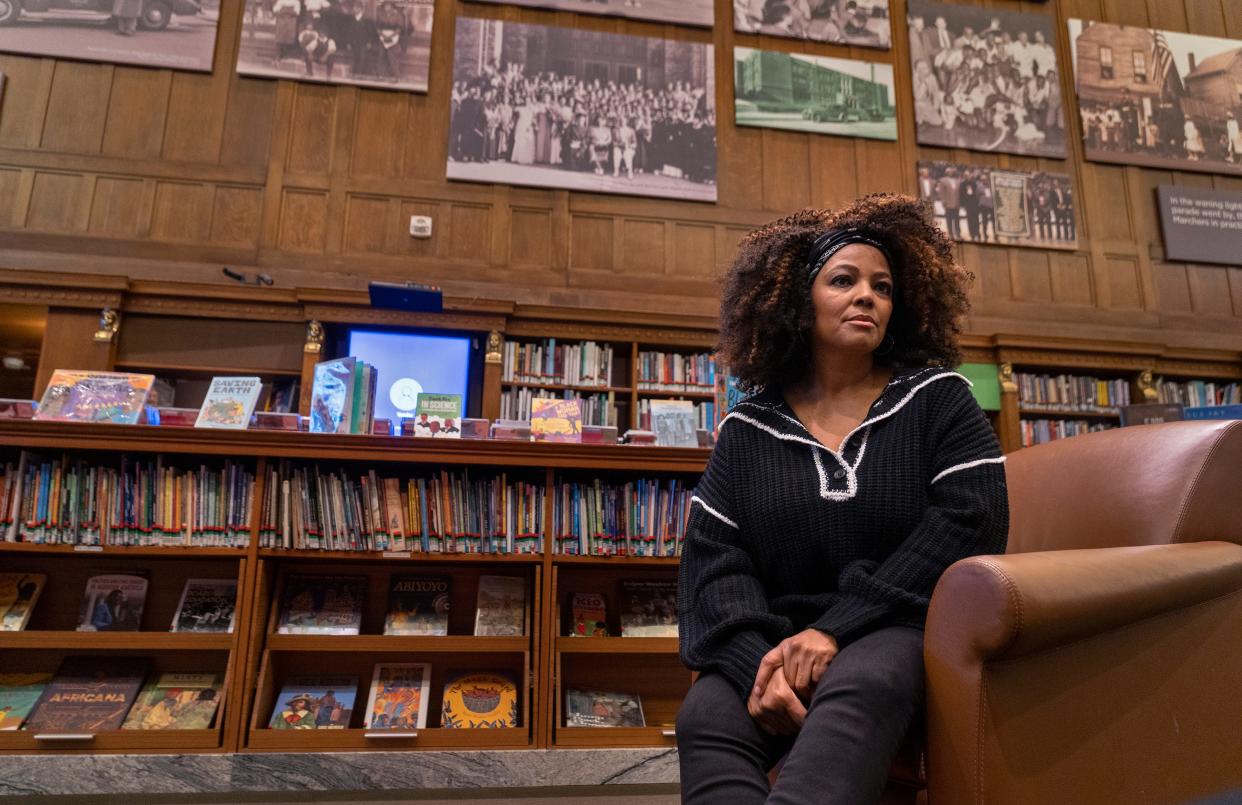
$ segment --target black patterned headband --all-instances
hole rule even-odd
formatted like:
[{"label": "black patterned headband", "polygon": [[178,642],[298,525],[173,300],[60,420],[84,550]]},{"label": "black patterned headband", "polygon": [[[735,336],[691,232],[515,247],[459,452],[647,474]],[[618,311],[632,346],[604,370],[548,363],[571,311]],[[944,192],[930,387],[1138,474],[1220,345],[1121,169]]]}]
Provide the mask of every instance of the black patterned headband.
[{"label": "black patterned headband", "polygon": [[895,264],[888,248],[875,236],[857,228],[847,228],[845,229],[832,229],[819,236],[812,244],[807,261],[808,273],[808,283],[812,282],[829,259],[838,251],[848,245],[855,243],[861,243],[872,246],[882,253],[891,268]]}]

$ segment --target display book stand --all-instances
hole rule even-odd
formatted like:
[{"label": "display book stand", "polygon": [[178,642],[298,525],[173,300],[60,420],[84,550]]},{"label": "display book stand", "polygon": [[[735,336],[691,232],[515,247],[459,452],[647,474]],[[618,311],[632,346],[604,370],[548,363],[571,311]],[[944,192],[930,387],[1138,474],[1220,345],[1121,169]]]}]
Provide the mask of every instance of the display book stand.
[{"label": "display book stand", "polygon": [[[131,654],[151,658],[150,675],[169,671],[222,673],[225,683],[215,729],[191,731],[116,731],[75,738],[0,731],[0,752],[74,753],[136,752],[318,751],[420,749],[671,746],[674,717],[692,677],[679,663],[675,638],[563,638],[561,611],[577,591],[603,592],[609,603],[610,633],[620,634],[617,609],[621,579],[675,579],[676,557],[600,557],[551,554],[439,554],[271,549],[258,547],[261,506],[255,503],[247,548],[79,546],[0,542],[5,569],[43,572],[49,577],[27,631],[0,633],[0,664],[8,671],[52,671],[69,654]],[[21,449],[106,462],[119,454],[164,456],[164,462],[209,463],[226,457],[255,466],[255,501],[263,500],[267,462],[286,459],[316,462],[325,467],[366,467],[407,477],[425,468],[507,472],[551,485],[560,478],[604,476],[616,480],[639,477],[678,477],[692,482],[705,465],[708,451],[701,449],[571,445],[267,432],[201,431],[151,427],[0,421],[0,462],[15,461]],[[276,611],[285,579],[293,573],[368,577],[360,636],[276,635]],[[447,672],[502,669],[519,681],[520,727],[512,729],[440,729],[440,697]],[[374,664],[383,661],[427,662],[433,665],[427,728],[396,736],[361,729],[362,717]],[[349,729],[278,731],[265,728],[286,677],[316,675],[357,675],[360,684]],[[386,636],[381,633],[393,573],[443,574],[452,577],[450,635],[441,637]],[[74,632],[86,577],[95,573],[147,570],[150,582],[141,631],[124,633]],[[231,635],[167,633],[186,578],[238,578],[238,615]],[[527,581],[526,635],[512,638],[473,637],[474,599],[480,574],[519,576]],[[567,688],[637,693],[642,698],[647,728],[564,728],[561,708]],[[552,546],[550,494],[545,499],[544,547]]]}]

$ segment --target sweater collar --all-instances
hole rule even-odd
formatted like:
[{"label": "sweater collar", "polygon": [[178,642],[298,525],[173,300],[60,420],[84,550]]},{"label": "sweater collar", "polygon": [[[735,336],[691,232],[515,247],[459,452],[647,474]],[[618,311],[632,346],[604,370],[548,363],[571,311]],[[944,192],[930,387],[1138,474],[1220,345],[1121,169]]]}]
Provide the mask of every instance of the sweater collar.
[{"label": "sweater collar", "polygon": [[[835,455],[837,446],[823,446],[801,423],[779,391],[775,389],[766,389],[742,400],[730,412],[726,419],[733,418],[745,421],[782,440],[805,442],[813,446],[822,448]],[[853,436],[865,430],[874,424],[895,414],[916,396],[918,392],[935,382],[952,378],[971,385],[970,381],[959,373],[940,367],[896,368],[891,380],[872,404],[865,419],[846,436],[841,445],[846,451]]]}]

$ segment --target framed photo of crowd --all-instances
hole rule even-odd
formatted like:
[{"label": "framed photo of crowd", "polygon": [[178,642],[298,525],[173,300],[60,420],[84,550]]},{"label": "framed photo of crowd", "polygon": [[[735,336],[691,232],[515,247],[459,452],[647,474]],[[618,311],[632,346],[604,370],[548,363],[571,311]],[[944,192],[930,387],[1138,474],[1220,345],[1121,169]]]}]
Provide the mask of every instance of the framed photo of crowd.
[{"label": "framed photo of crowd", "polygon": [[709,44],[471,18],[457,18],[447,170],[449,179],[715,202],[716,198],[716,125],[714,55]]},{"label": "framed photo of crowd", "polygon": [[1086,159],[1176,170],[1242,174],[1242,41],[1073,19],[1068,24]]},{"label": "framed photo of crowd", "polygon": [[671,23],[710,28],[714,22],[714,0],[475,0],[483,3],[514,5],[560,11],[568,11],[585,14],[612,16],[663,23]]},{"label": "framed photo of crowd", "polygon": [[427,92],[434,6],[434,0],[245,0],[237,67],[240,75],[419,92]]},{"label": "framed photo of crowd", "polygon": [[931,202],[936,222],[953,240],[961,242],[1063,249],[1077,249],[1076,222],[1072,181],[1067,174],[1020,171],[941,161],[919,161],[918,166],[919,196]]},{"label": "framed photo of crowd", "polygon": [[0,52],[47,57],[203,72],[212,72],[219,13],[218,5],[186,0],[158,3],[141,0],[107,0],[103,2],[34,3],[0,2],[0,15],[6,18],[0,29]]},{"label": "framed photo of crowd", "polygon": [[739,125],[887,140],[897,140],[897,130],[892,66],[887,64],[739,47],[734,48],[735,121]]},{"label": "framed photo of crowd", "polygon": [[1052,19],[1047,15],[1010,12],[977,7],[909,0],[908,21],[917,140],[920,144],[1056,158],[1066,158],[1066,133]]},{"label": "framed photo of crowd", "polygon": [[771,35],[811,41],[887,49],[891,47],[891,28],[889,16],[888,0],[733,0],[735,30],[744,33]]}]

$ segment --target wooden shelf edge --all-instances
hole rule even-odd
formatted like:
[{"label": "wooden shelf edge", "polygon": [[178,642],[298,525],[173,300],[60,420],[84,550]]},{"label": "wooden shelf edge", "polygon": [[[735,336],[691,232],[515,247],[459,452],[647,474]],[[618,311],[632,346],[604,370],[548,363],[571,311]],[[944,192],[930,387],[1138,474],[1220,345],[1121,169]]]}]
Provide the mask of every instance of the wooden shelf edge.
[{"label": "wooden shelf edge", "polygon": [[115,545],[91,546],[20,542],[0,542],[0,552],[40,554],[67,554],[93,556],[130,557],[220,558],[245,559],[247,549],[243,547],[228,548],[222,547],[132,546]]},{"label": "wooden shelf edge", "polygon": [[350,551],[303,549],[259,548],[258,557],[272,559],[350,561],[370,561],[392,563],[478,563],[524,565],[543,564],[543,553],[472,553],[452,552],[446,553],[411,551],[407,552],[391,551]]},{"label": "wooden shelf edge", "polygon": [[678,637],[582,637],[560,636],[556,638],[555,650],[563,654],[648,654],[679,655]]},{"label": "wooden shelf edge", "polygon": [[669,557],[615,555],[591,555],[553,554],[552,561],[554,565],[584,565],[616,567],[622,565],[637,567],[649,566],[674,568],[678,566],[680,558],[676,556]]},{"label": "wooden shelf edge", "polygon": [[407,652],[412,653],[505,653],[520,654],[531,650],[530,637],[485,637],[452,635],[442,636],[370,635],[302,635],[274,634],[267,637],[267,650],[288,652],[357,653]]},{"label": "wooden shelf edge", "polygon": [[0,632],[0,649],[65,649],[99,651],[104,650],[195,651],[230,651],[233,643],[233,633],[211,634],[170,632],[89,632],[67,631],[21,631],[17,632]]}]

